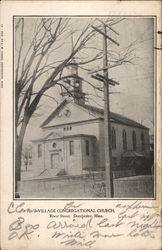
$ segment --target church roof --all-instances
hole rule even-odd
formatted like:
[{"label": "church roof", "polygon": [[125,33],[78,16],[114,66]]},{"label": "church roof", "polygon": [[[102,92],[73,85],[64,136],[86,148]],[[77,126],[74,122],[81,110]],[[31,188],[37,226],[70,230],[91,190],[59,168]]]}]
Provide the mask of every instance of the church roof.
[{"label": "church roof", "polygon": [[[110,112],[110,119],[113,123],[114,122],[127,125],[136,127],[143,128],[147,129],[148,128],[139,123],[122,115],[112,112]],[[87,109],[93,112],[99,113],[100,114],[104,116],[104,110],[100,108],[85,104],[79,106],[82,106]]]},{"label": "church roof", "polygon": [[49,123],[55,116],[57,114],[58,114],[61,109],[68,103],[66,99],[62,102],[61,103],[51,114],[41,125],[41,127],[43,127]]},{"label": "church roof", "polygon": [[[124,125],[136,127],[145,129],[149,129],[148,128],[137,122],[122,115],[112,112],[110,112],[110,121],[113,122],[120,124],[124,124]],[[51,114],[41,125],[41,127],[43,127],[47,125],[59,112],[68,102],[67,100],[64,100]],[[99,115],[104,118],[104,109],[103,109],[93,106],[85,104],[75,104],[87,110]]]}]

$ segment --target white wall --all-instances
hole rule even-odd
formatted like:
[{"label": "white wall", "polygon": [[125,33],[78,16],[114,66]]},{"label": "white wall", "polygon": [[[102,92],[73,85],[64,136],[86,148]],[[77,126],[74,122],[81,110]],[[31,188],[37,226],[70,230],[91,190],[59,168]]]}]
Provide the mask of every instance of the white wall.
[{"label": "white wall", "polygon": [[[80,134],[91,135],[95,136],[97,140],[96,139],[95,152],[96,152],[95,157],[96,155],[95,161],[96,167],[100,167],[101,166],[100,161],[100,155],[102,144],[102,142],[100,142],[100,130],[99,132],[100,126],[99,128],[100,120],[97,120],[93,121],[87,121],[86,123],[82,123],[69,125],[63,125],[59,127],[45,129],[44,132],[46,135],[48,130],[50,135],[51,132],[54,132],[56,135],[57,137],[57,134],[61,136],[61,137],[65,136],[76,135]],[[71,131],[70,129],[71,126]]]},{"label": "white wall", "polygon": [[[66,142],[66,154],[67,154],[65,159],[67,160],[67,164],[66,165],[67,169],[67,173],[70,175],[81,175],[82,173],[82,155],[81,142],[81,138],[73,138],[67,141]],[[70,155],[70,151],[69,142],[70,140],[74,142],[74,154],[72,155]]]},{"label": "white wall", "polygon": [[[96,157],[95,153],[96,153],[95,147],[96,139],[92,137],[82,137],[81,141],[82,147],[82,161],[83,169],[86,170],[95,168],[96,166],[95,161],[96,163]],[[90,141],[89,142],[89,155],[86,155],[86,140]]]},{"label": "white wall", "polygon": [[[62,137],[66,136],[83,134],[86,135],[92,135],[96,137],[95,147],[94,162],[93,162],[92,158],[87,158],[85,155],[84,139],[76,138],[71,140],[75,140],[75,153],[73,156],[69,156],[69,143],[66,139],[64,141],[57,139],[57,149],[60,149],[60,169],[65,169],[68,174],[76,175],[82,173],[82,166],[84,167],[87,165],[92,166],[92,165],[96,168],[104,168],[104,138],[105,140],[104,131],[104,121],[100,119],[93,121],[88,121],[84,123],[69,125],[63,125],[59,127],[47,129],[45,131],[46,135],[49,131],[49,134],[54,131],[53,137]],[[123,129],[125,129],[127,134],[127,150],[133,150],[132,137],[133,129],[136,133],[136,137],[137,147],[136,151],[145,155],[145,156],[149,156],[149,137],[148,130],[115,123],[111,123],[111,127],[114,127],[116,131],[116,149],[112,149],[112,156],[117,159],[117,165],[119,165],[121,156],[124,152],[123,147],[123,139],[122,137]],[[51,167],[51,159],[50,155],[53,151],[52,146],[51,146],[55,139],[46,141],[44,145],[43,153],[41,158],[38,158],[38,142],[33,144],[33,165],[36,173],[41,173],[44,169],[48,169],[48,171],[51,175],[55,175],[55,171]],[[146,151],[142,152],[141,147],[141,133],[143,132],[145,136],[145,150]],[[91,143],[91,151],[92,149],[92,141]]]}]

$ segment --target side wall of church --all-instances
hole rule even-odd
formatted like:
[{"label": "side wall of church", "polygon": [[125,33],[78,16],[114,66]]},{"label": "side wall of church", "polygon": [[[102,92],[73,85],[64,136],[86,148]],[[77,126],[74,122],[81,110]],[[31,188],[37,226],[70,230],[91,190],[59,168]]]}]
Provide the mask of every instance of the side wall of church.
[{"label": "side wall of church", "polygon": [[[135,131],[136,137],[136,152],[140,153],[146,156],[147,158],[149,155],[149,130],[141,128],[138,128],[121,124],[117,124],[112,122],[111,125],[111,129],[114,128],[116,133],[116,148],[113,148],[112,151],[112,156],[116,161],[116,162],[118,166],[120,162],[121,155],[125,152],[123,148],[123,130],[127,131],[126,132],[127,138],[127,151],[132,151],[133,149],[133,142],[132,137],[133,131]],[[100,159],[101,165],[104,165],[104,155],[105,153],[103,149],[104,149],[104,141],[105,137],[104,136],[104,123],[102,120],[100,123],[100,147]],[[145,144],[145,148],[146,149],[142,150],[142,145],[141,136],[142,132],[144,135]]]}]

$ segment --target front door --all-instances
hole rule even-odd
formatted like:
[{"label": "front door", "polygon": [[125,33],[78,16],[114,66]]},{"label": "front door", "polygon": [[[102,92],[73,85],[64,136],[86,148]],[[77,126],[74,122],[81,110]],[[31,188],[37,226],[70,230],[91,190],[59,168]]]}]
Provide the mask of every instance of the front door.
[{"label": "front door", "polygon": [[57,174],[59,172],[60,168],[60,160],[59,153],[52,153],[51,156],[51,169],[53,169],[54,173]]}]

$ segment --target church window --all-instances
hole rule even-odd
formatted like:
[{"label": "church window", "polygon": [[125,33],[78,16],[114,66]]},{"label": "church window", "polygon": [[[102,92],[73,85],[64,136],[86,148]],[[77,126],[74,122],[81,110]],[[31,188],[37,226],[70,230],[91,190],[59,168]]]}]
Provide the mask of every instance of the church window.
[{"label": "church window", "polygon": [[127,151],[127,135],[125,129],[123,131],[123,135],[122,133],[123,137],[123,150],[126,151]]},{"label": "church window", "polygon": [[136,149],[136,134],[134,130],[132,134],[133,150],[135,151]]},{"label": "church window", "polygon": [[29,159],[32,159],[32,154],[33,153],[29,152]]},{"label": "church window", "polygon": [[74,141],[69,141],[69,149],[70,155],[74,155]]},{"label": "church window", "polygon": [[57,146],[55,142],[52,144],[53,149],[54,148],[56,148],[56,146]]},{"label": "church window", "polygon": [[145,149],[145,139],[143,131],[141,134],[141,148],[143,152]]},{"label": "church window", "polygon": [[88,157],[90,153],[89,150],[89,140],[87,140],[85,141],[86,151],[86,155],[88,155]]},{"label": "church window", "polygon": [[42,144],[38,144],[38,158],[42,157]]},{"label": "church window", "polygon": [[114,127],[112,127],[112,131],[111,135],[112,141],[111,139],[112,145],[112,149],[116,149],[116,132]]}]

